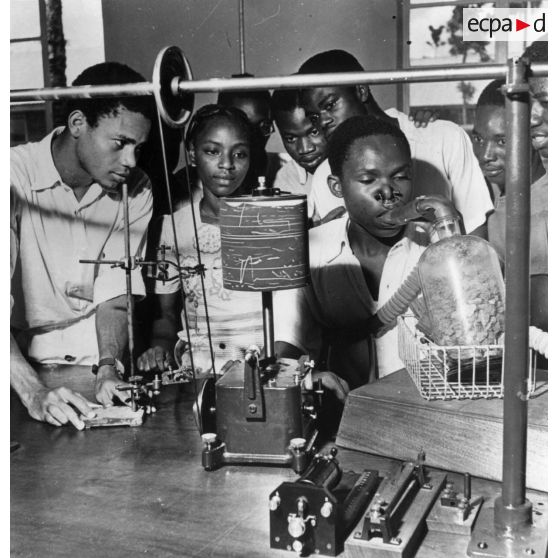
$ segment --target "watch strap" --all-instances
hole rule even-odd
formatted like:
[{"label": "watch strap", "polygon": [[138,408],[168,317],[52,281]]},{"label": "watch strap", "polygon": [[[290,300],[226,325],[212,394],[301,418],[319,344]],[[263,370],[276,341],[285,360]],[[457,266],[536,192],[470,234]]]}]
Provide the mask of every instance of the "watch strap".
[{"label": "watch strap", "polygon": [[105,357],[101,359],[100,359],[97,364],[92,365],[92,374],[97,375],[99,368],[103,366],[112,366],[116,368],[117,368],[117,362],[115,358],[113,357]]}]

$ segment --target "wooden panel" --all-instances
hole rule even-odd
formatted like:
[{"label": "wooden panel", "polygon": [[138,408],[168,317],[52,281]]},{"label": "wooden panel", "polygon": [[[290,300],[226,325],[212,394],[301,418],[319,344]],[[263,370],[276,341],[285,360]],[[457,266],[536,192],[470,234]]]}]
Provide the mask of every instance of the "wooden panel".
[{"label": "wooden panel", "polygon": [[[372,384],[365,385],[350,393],[344,411],[336,442],[340,446],[399,459],[408,459],[416,456],[421,447],[426,451],[426,464],[460,472],[468,472],[477,476],[501,481],[502,469],[502,426],[503,400],[426,401],[422,399],[407,372],[402,370]],[[527,464],[527,487],[547,491],[547,392],[529,401],[528,419]]]}]

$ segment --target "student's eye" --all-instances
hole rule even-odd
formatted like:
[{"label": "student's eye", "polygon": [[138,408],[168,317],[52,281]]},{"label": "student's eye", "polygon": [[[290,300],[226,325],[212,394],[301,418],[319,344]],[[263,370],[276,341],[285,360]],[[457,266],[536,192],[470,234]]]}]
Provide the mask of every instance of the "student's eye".
[{"label": "student's eye", "polygon": [[290,144],[295,142],[295,140],[294,136],[286,136],[282,139],[284,139],[284,142]]},{"label": "student's eye", "polygon": [[247,158],[248,157],[248,153],[244,151],[238,151],[233,154],[235,158],[240,159],[242,160]]},{"label": "student's eye", "polygon": [[502,147],[506,145],[506,139],[504,138],[499,138],[497,141],[497,145]]},{"label": "student's eye", "polygon": [[474,134],[473,133],[472,138],[473,143],[476,143],[481,144],[483,140],[482,139],[479,135]]},{"label": "student's eye", "polygon": [[394,178],[394,180],[399,181],[405,181],[410,180],[410,176],[407,174],[399,174],[401,175],[396,175]]},{"label": "student's eye", "polygon": [[117,149],[123,149],[125,145],[125,143],[123,140],[119,139],[115,139],[114,142]]},{"label": "student's eye", "polygon": [[321,135],[320,129],[314,128],[309,132],[309,136],[313,137],[317,137]]},{"label": "student's eye", "polygon": [[213,148],[206,148],[205,150],[204,148],[204,153],[211,156],[215,156],[219,154],[218,150]]},{"label": "student's eye", "polygon": [[330,111],[336,106],[338,99],[334,99],[327,102],[324,107],[324,110],[328,112]]},{"label": "student's eye", "polygon": [[309,116],[309,118],[312,124],[315,125],[319,125],[319,115],[315,113],[311,113]]}]

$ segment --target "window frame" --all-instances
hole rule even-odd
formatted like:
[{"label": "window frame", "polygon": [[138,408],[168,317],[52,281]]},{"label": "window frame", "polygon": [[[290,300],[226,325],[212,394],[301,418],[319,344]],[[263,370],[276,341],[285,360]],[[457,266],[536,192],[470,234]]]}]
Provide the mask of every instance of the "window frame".
[{"label": "window frame", "polygon": [[[397,16],[401,23],[399,29],[398,53],[397,58],[399,68],[405,70],[412,69],[418,67],[410,65],[410,44],[407,43],[410,39],[410,29],[411,11],[415,9],[431,8],[451,6],[452,7],[471,4],[474,0],[434,0],[422,3],[413,3],[412,0],[400,0],[400,12]],[[398,106],[407,114],[410,110],[410,84],[406,83],[401,83],[398,88],[397,95]],[[495,43],[495,59],[489,63],[503,64],[507,61],[508,55],[508,43],[499,41]],[[507,8],[510,4],[521,0],[477,0],[480,2],[494,2],[496,8]],[[452,65],[440,64],[434,65],[421,65],[420,69],[430,69],[434,68],[439,69],[450,69],[456,67]],[[530,4],[532,0],[523,0],[526,6]]]},{"label": "window frame", "polygon": [[[31,36],[19,37],[15,39],[10,38],[10,45],[17,43],[22,43],[35,41],[39,41],[41,46],[43,77],[44,88],[51,87],[51,83],[49,71],[48,48],[46,6],[46,0],[36,0],[39,13],[40,36]],[[53,110],[51,101],[30,101],[28,102],[23,102],[10,105],[10,114],[14,113],[29,112],[44,112],[47,132],[53,128]],[[22,89],[14,89],[17,91]]]}]

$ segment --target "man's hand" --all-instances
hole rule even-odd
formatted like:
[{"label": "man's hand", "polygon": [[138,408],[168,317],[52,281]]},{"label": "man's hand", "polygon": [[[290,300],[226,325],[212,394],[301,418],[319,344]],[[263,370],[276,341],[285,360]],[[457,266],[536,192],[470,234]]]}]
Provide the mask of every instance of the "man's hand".
[{"label": "man's hand", "polygon": [[95,404],[89,401],[80,394],[65,387],[60,387],[53,389],[49,389],[45,387],[40,387],[31,397],[26,404],[29,413],[31,417],[37,420],[44,421],[56,426],[61,426],[69,422],[73,424],[77,429],[82,430],[85,425],[78,415],[81,414],[89,418],[93,418],[95,414],[94,408]]},{"label": "man's hand", "polygon": [[310,374],[308,374],[307,378],[311,377],[311,381],[312,383],[320,379],[322,380],[322,386],[327,389],[333,392],[337,398],[342,402],[344,402],[350,390],[347,382],[332,372],[328,371],[314,371]]},{"label": "man's hand", "polygon": [[408,115],[409,120],[413,122],[417,128],[423,127],[423,128],[427,127],[430,123],[435,122],[438,118],[439,115],[437,111],[433,109],[417,109],[416,111]]},{"label": "man's hand", "polygon": [[113,405],[113,397],[115,396],[126,405],[130,405],[130,392],[125,390],[116,390],[117,387],[131,386],[119,378],[114,367],[110,365],[100,366],[98,370],[95,385],[95,390],[97,401],[105,406],[109,406]]},{"label": "man's hand", "polygon": [[159,345],[150,348],[143,353],[137,360],[137,366],[138,370],[143,372],[156,371],[162,372],[169,369],[169,366],[172,366],[174,360],[169,350],[166,349]]}]

